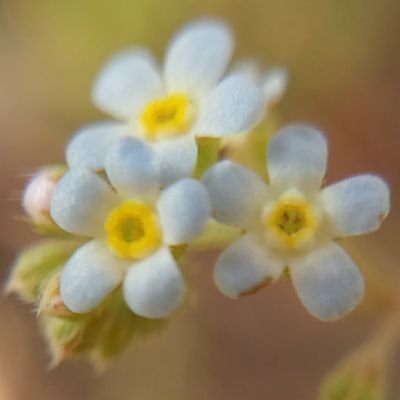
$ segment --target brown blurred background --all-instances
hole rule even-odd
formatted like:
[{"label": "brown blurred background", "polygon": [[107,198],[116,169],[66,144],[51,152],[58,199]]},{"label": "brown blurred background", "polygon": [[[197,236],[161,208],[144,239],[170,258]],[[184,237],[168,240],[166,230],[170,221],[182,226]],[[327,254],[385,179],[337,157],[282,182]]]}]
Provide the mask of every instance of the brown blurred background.
[{"label": "brown blurred background", "polygon": [[[391,214],[381,230],[371,236],[346,240],[346,247],[351,248],[356,262],[384,272],[391,279],[399,274],[400,198],[400,43],[400,2],[396,0],[200,0],[0,0],[0,188],[0,243],[1,277],[5,280],[11,263],[19,249],[34,239],[27,226],[12,219],[21,213],[18,200],[26,174],[40,165],[61,162],[66,139],[83,123],[104,117],[90,104],[89,93],[93,78],[104,60],[115,51],[133,43],[148,46],[161,58],[169,36],[190,18],[205,15],[222,16],[233,26],[237,40],[236,58],[255,55],[263,65],[285,64],[290,72],[289,91],[275,111],[282,121],[308,121],[318,125],[329,134],[331,152],[328,182],[361,172],[375,171],[387,179],[393,190],[393,206]],[[238,302],[224,298],[213,286],[211,274],[216,252],[192,254],[188,276],[191,289],[188,307],[177,313],[166,332],[144,343],[135,343],[101,378],[84,362],[69,362],[48,373],[46,348],[31,310],[12,297],[0,301],[0,400],[57,399],[107,399],[174,400],[227,399],[311,400],[315,398],[320,380],[344,354],[365,338],[383,316],[384,309],[369,306],[368,297],[359,311],[337,323],[322,323],[309,316],[298,301],[290,285],[284,282]]]}]

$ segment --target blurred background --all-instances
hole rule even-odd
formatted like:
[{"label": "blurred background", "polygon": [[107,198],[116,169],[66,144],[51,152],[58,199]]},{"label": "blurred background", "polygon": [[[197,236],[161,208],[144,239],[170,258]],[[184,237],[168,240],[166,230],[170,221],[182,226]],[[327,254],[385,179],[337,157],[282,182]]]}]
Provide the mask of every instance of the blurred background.
[{"label": "blurred background", "polygon": [[[353,174],[373,171],[385,177],[392,187],[392,211],[381,230],[368,236],[346,240],[345,245],[366,272],[369,286],[364,304],[348,317],[337,323],[322,323],[308,315],[299,302],[290,284],[286,281],[237,302],[224,298],[215,288],[211,279],[212,265],[219,251],[191,253],[188,277],[191,290],[188,306],[176,314],[165,332],[144,342],[135,342],[105,374],[98,376],[85,361],[68,362],[49,372],[47,368],[48,354],[31,309],[12,296],[0,300],[0,400],[57,399],[113,399],[170,400],[230,399],[310,400],[316,398],[321,380],[348,352],[368,338],[388,313],[388,294],[381,280],[395,281],[399,279],[400,195],[400,44],[400,2],[396,0],[250,0],[244,1],[219,0],[0,0],[0,188],[0,277],[5,281],[17,251],[35,239],[25,224],[15,220],[21,213],[18,199],[27,174],[39,166],[63,161],[65,140],[83,123],[104,118],[90,102],[89,94],[94,76],[106,58],[119,49],[132,44],[149,46],[161,60],[169,36],[191,18],[206,15],[220,16],[232,25],[237,39],[235,59],[255,55],[263,66],[284,64],[290,72],[289,90],[272,112],[279,125],[291,121],[307,121],[318,125],[329,134],[330,150],[328,183]],[[393,370],[389,399],[400,399],[399,370],[399,364]]]}]

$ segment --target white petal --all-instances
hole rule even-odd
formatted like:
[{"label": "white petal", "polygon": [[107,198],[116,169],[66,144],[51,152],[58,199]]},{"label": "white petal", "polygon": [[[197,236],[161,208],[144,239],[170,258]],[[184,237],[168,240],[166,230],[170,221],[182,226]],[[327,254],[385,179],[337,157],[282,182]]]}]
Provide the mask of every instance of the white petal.
[{"label": "white petal", "polygon": [[196,135],[201,136],[216,137],[243,132],[249,130],[262,119],[265,109],[265,101],[263,92],[247,77],[241,74],[236,74],[226,78],[203,99],[199,107],[199,118],[198,122],[194,128]]},{"label": "white petal", "polygon": [[107,154],[105,163],[107,175],[110,181],[117,191],[125,196],[132,196],[144,199],[153,199],[158,192],[159,186],[159,170],[155,154],[150,145],[137,138],[125,137],[117,141]]},{"label": "white petal", "polygon": [[327,161],[327,144],[323,135],[315,128],[305,125],[288,125],[271,138],[269,145],[267,163],[271,185],[282,188],[288,188],[295,187],[304,191],[313,191],[319,189],[322,180],[325,174]]},{"label": "white petal", "polygon": [[164,240],[169,245],[175,245],[187,243],[194,237],[202,232],[206,223],[210,216],[210,206],[207,192],[203,184],[193,179],[183,179],[167,187],[162,193],[159,199],[157,206],[164,234]]},{"label": "white petal", "polygon": [[118,119],[127,120],[141,108],[145,102],[154,97],[162,96],[163,92],[163,87],[157,65],[152,55],[144,49],[138,48],[128,49],[117,54],[108,61],[100,72],[93,87],[92,96],[93,102],[103,111],[109,113]]},{"label": "white petal", "polygon": [[132,311],[139,315],[150,318],[160,318],[167,317],[182,301],[186,290],[184,280],[182,274],[177,265],[168,248],[162,248],[153,255],[133,265],[130,269],[124,281],[123,288],[125,300]]},{"label": "white petal", "polygon": [[240,238],[231,244],[222,254],[217,261],[214,273],[214,279],[218,288],[227,296],[235,298],[241,295],[249,294],[270,283],[279,277],[284,267],[284,262],[280,260],[270,253],[266,247],[264,242],[253,236],[248,234]]},{"label": "white petal", "polygon": [[212,88],[219,80],[222,76],[231,57],[233,46],[233,40],[232,35],[228,27],[221,21],[210,19],[206,19],[190,23],[177,33],[171,42],[167,53],[165,65],[165,75],[168,91],[180,91],[192,93],[198,95]]},{"label": "white petal", "polygon": [[80,235],[94,236],[103,231],[103,227],[106,216],[110,209],[114,207],[117,201],[116,196],[107,183],[97,175],[87,170],[81,169],[72,169],[64,175],[57,185],[52,198],[51,207],[51,214],[56,223],[66,231]]},{"label": "white petal", "polygon": [[155,151],[157,160],[159,166],[161,185],[164,187],[179,179],[192,176],[197,160],[197,145],[195,139],[188,134],[179,138],[175,138],[161,140],[153,144],[153,150]]},{"label": "white petal", "polygon": [[329,217],[333,233],[336,237],[341,236],[348,236],[362,234],[376,230],[380,225],[389,212],[390,204],[390,194],[388,186],[381,178],[371,175],[362,175],[349,178],[325,188],[321,193],[321,199],[325,209]]},{"label": "white petal", "polygon": [[60,291],[62,299],[68,308],[72,311],[78,313],[84,313],[94,308],[121,282],[125,265],[124,262],[112,255],[104,242],[94,240],[85,244],[76,251],[66,263],[62,272],[60,283]]},{"label": "white petal", "polygon": [[364,296],[364,280],[359,270],[347,253],[333,241],[321,247],[314,250],[305,256],[294,259],[290,266],[291,277],[295,288],[304,305],[311,314],[324,321],[333,320],[340,318],[355,308]]},{"label": "white petal", "polygon": [[98,171],[103,169],[105,156],[111,145],[121,137],[121,136],[129,134],[128,126],[125,124],[114,122],[101,122],[87,125],[78,130],[69,143],[66,152],[66,157],[69,167],[79,167],[89,169],[93,171]]},{"label": "white petal", "polygon": [[269,70],[264,78],[262,87],[268,104],[274,103],[280,100],[283,95],[287,89],[288,83],[288,73],[286,69],[281,67],[276,67]]},{"label": "white petal", "polygon": [[255,84],[261,84],[262,72],[260,66],[256,60],[251,58],[244,58],[246,59],[241,59],[235,63],[229,71],[227,75],[230,76],[235,75],[239,75],[244,76],[251,80]]},{"label": "white petal", "polygon": [[202,179],[209,193],[213,215],[217,221],[240,228],[250,228],[259,224],[261,220],[263,206],[267,198],[268,190],[267,186],[258,175],[244,167],[228,160],[219,163],[207,170]]}]

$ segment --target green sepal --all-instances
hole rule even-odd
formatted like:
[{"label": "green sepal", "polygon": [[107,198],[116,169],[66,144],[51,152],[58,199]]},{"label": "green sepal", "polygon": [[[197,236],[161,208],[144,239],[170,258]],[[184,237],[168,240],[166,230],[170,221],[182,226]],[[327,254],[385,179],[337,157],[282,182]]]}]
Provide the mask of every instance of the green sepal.
[{"label": "green sepal", "polygon": [[268,178],[266,169],[267,155],[267,148],[270,139],[280,126],[279,117],[275,114],[270,114],[267,120],[263,122],[254,129],[242,135],[234,135],[223,138],[221,146],[222,150],[226,157],[247,167],[259,174],[262,178],[266,179]]},{"label": "green sepal", "polygon": [[76,318],[64,317],[42,314],[40,318],[44,334],[47,340],[51,352],[52,358],[50,366],[54,367],[64,360],[80,356],[91,349],[94,345],[96,338],[96,330],[93,324],[92,318],[87,314],[82,314]]},{"label": "green sepal", "polygon": [[188,244],[184,244],[182,245],[170,246],[170,250],[175,260],[175,261],[179,262],[186,252],[188,248]]},{"label": "green sepal", "polygon": [[91,354],[91,359],[97,369],[102,369],[109,362],[115,358],[131,343],[132,339],[139,338],[144,339],[162,330],[166,325],[166,319],[150,319],[139,316],[129,309],[124,300],[121,288],[118,288],[107,298],[103,308],[98,313],[95,317],[96,322],[94,323],[98,332],[95,345]]},{"label": "green sepal", "polygon": [[124,300],[122,290],[118,286],[100,305],[90,312],[79,314],[69,313],[57,315],[50,312],[42,312],[39,316],[52,356],[51,366],[55,366],[67,359],[87,356],[92,362],[95,368],[100,371],[126,349],[133,339],[138,338],[144,339],[160,331],[166,324],[166,319],[151,319],[138,316],[129,309]]},{"label": "green sepal", "polygon": [[40,291],[40,297],[38,307],[38,315],[43,314],[48,314],[53,316],[64,317],[73,317],[77,318],[79,314],[74,313],[66,307],[61,297],[60,290],[60,279],[62,267],[50,276],[45,285],[43,285]]},{"label": "green sepal", "polygon": [[195,140],[197,141],[198,153],[197,162],[193,176],[196,178],[200,178],[206,170],[214,164],[218,159],[219,150],[220,146],[220,138],[203,137],[199,137]]},{"label": "green sepal", "polygon": [[231,227],[223,224],[219,223],[213,219],[210,219],[207,224],[205,229],[203,233],[192,241],[191,240],[190,247],[192,249],[198,249],[202,250],[204,249],[219,248],[223,247],[227,245],[231,242],[239,237],[243,233],[240,229]]}]

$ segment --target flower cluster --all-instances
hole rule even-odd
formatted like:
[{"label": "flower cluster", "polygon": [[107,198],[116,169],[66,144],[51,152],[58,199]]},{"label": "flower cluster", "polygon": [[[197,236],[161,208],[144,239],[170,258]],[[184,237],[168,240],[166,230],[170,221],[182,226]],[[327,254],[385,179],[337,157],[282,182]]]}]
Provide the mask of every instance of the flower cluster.
[{"label": "flower cluster", "polygon": [[228,160],[217,161],[225,153],[221,138],[237,134],[244,135],[259,123],[286,88],[288,78],[284,69],[275,67],[264,74],[249,60],[227,69],[232,54],[233,40],[229,28],[221,21],[209,19],[189,23],[170,42],[162,71],[149,51],[139,48],[128,49],[116,55],[103,67],[95,81],[91,97],[97,107],[112,116],[115,120],[87,125],[75,134],[66,149],[67,166],[43,169],[31,180],[24,194],[23,206],[35,227],[57,238],[49,239],[24,252],[18,260],[10,278],[9,288],[37,306],[56,359],[87,353],[99,358],[111,358],[126,345],[135,333],[152,330],[158,320],[168,317],[184,300],[186,287],[181,257],[196,237],[208,234],[210,220],[237,228],[239,236],[223,250],[216,263],[214,277],[217,287],[226,295],[234,298],[251,293],[275,281],[286,271],[305,307],[320,320],[333,320],[341,317],[356,307],[364,293],[363,277],[351,258],[335,241],[340,238],[370,232],[378,228],[389,211],[389,190],[384,181],[375,175],[356,176],[321,189],[327,162],[327,142],[319,131],[307,125],[290,125],[282,129],[269,140],[266,159],[268,183],[247,168]]}]

